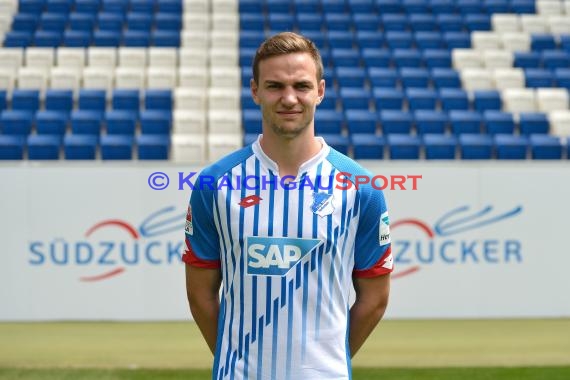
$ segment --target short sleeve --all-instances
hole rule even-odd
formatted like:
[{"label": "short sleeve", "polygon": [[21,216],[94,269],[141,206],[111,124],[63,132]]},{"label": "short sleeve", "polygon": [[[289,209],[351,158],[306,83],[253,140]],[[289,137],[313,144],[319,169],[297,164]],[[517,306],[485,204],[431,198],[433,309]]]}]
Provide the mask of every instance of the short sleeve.
[{"label": "short sleeve", "polygon": [[214,191],[209,189],[199,189],[196,187],[191,194],[185,224],[185,251],[182,258],[183,262],[190,265],[205,268],[220,268],[220,254],[219,237],[214,220]]},{"label": "short sleeve", "polygon": [[358,202],[359,211],[359,218],[358,227],[355,240],[355,265],[353,274],[357,277],[374,277],[386,274],[393,271],[393,258],[391,252],[390,227],[388,212],[383,192],[370,186],[363,186],[358,189],[359,203]]}]

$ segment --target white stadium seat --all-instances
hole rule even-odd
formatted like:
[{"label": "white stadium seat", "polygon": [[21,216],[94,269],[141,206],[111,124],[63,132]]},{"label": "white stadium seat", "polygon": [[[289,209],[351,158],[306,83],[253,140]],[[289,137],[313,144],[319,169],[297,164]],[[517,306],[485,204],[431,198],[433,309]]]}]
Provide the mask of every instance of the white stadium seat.
[{"label": "white stadium seat", "polygon": [[532,89],[522,88],[524,89],[514,89],[510,88],[502,91],[501,97],[503,105],[503,110],[507,112],[519,113],[524,112],[536,112],[535,91]]},{"label": "white stadium seat", "polygon": [[483,60],[485,68],[512,68],[514,59],[512,52],[504,50],[487,50],[483,52]]},{"label": "white stadium seat", "polygon": [[0,48],[0,68],[10,68],[16,70],[22,66],[24,61],[24,50],[19,48]]},{"label": "white stadium seat", "polygon": [[546,33],[548,29],[547,24],[547,20],[545,16],[530,14],[524,14],[520,16],[522,29],[523,31],[531,34],[540,33]]},{"label": "white stadium seat", "polygon": [[207,50],[210,44],[209,32],[207,31],[186,30],[181,32],[181,47],[201,48],[202,49]]},{"label": "white stadium seat", "polygon": [[200,89],[188,88],[176,88],[174,95],[174,108],[177,110],[185,110],[192,111],[205,112],[207,108],[207,96],[204,90]]},{"label": "white stadium seat", "polygon": [[181,66],[179,69],[179,73],[178,77],[179,82],[179,86],[185,88],[191,88],[195,89],[204,90],[208,87],[209,83],[209,77],[208,72],[205,68],[187,67]]},{"label": "white stadium seat", "polygon": [[482,90],[490,90],[495,89],[492,72],[492,70],[479,68],[468,68],[461,70],[460,75],[463,89],[467,91]]},{"label": "white stadium seat", "polygon": [[220,48],[237,49],[239,45],[239,33],[231,31],[221,30],[222,31],[216,30],[212,30],[211,35],[211,42],[210,46],[213,48]]},{"label": "white stadium seat", "polygon": [[25,65],[28,67],[50,69],[54,64],[54,49],[50,48],[44,48],[28,47],[25,52]]},{"label": "white stadium seat", "polygon": [[6,90],[10,92],[14,89],[16,82],[16,75],[17,71],[16,69],[0,67],[0,89],[2,90]]},{"label": "white stadium seat", "polygon": [[208,88],[208,110],[232,112],[240,110],[240,91],[238,87],[233,88]]},{"label": "white stadium seat", "polygon": [[115,48],[96,47],[92,47],[87,49],[87,58],[88,66],[94,67],[98,67],[113,68],[117,65],[117,52]]},{"label": "white stadium seat", "polygon": [[540,15],[558,15],[563,14],[563,3],[559,0],[536,0],[535,5],[536,13]]},{"label": "white stadium seat", "polygon": [[498,33],[511,32],[517,32],[521,30],[520,19],[518,15],[514,14],[494,14],[491,16],[492,30]]},{"label": "white stadium seat", "polygon": [[163,67],[157,67],[153,66],[146,69],[147,84],[147,88],[152,89],[174,89],[177,85],[177,70],[170,70]]},{"label": "white stadium seat", "polygon": [[112,90],[114,82],[114,70],[100,66],[94,67],[88,66],[83,69],[83,87],[90,89],[101,89],[106,90],[108,94]]},{"label": "white stadium seat", "polygon": [[548,114],[548,117],[552,134],[565,137],[570,136],[570,110],[559,110],[557,111],[553,111]]},{"label": "white stadium seat", "polygon": [[479,68],[483,66],[482,58],[481,53],[475,50],[471,49],[452,49],[452,63],[454,69],[459,70],[466,68]]},{"label": "white stadium seat", "polygon": [[82,69],[85,65],[85,49],[81,48],[58,48],[56,54],[56,65],[60,67],[69,67],[80,68]]},{"label": "white stadium seat", "polygon": [[11,16],[12,15],[17,12],[18,6],[18,0],[1,0],[0,3],[0,14],[7,14]]},{"label": "white stadium seat", "polygon": [[238,52],[235,48],[234,50],[230,49],[221,49],[210,49],[209,53],[210,63],[211,67],[239,67],[239,57]]},{"label": "white stadium seat", "polygon": [[183,17],[184,31],[189,31],[206,32],[210,30],[210,13],[185,13]]},{"label": "white stadium seat", "polygon": [[205,134],[207,131],[206,117],[206,113],[194,110],[177,109],[173,111],[173,129],[174,133],[187,134]]},{"label": "white stadium seat", "polygon": [[223,30],[237,32],[239,31],[239,18],[237,13],[214,13],[212,19],[212,30]]},{"label": "white stadium seat", "polygon": [[184,0],[183,5],[184,13],[187,14],[209,14],[210,10],[209,9],[209,1],[211,0]]},{"label": "white stadium seat", "polygon": [[118,66],[122,67],[137,68],[145,68],[147,65],[147,49],[145,48],[120,47],[118,50]]},{"label": "white stadium seat", "polygon": [[234,14],[238,13],[238,0],[212,0],[212,8],[213,14],[223,13],[227,13]]},{"label": "white stadium seat", "polygon": [[494,78],[495,88],[499,90],[503,90],[511,88],[517,89],[521,89],[525,87],[525,80],[524,71],[520,68],[509,68],[511,69],[504,68],[494,69]]},{"label": "white stadium seat", "polygon": [[175,70],[178,65],[178,54],[176,49],[172,48],[158,48],[154,47],[149,49],[148,56],[148,63],[149,67],[164,68]]},{"label": "white stadium seat", "polygon": [[211,162],[215,161],[228,154],[242,147],[242,134],[210,134],[207,136],[208,148],[208,160]]},{"label": "white stadium seat", "polygon": [[502,34],[502,45],[504,49],[512,52],[519,51],[525,52],[530,50],[531,41],[529,33],[523,32],[506,32]]},{"label": "white stadium seat", "polygon": [[78,67],[64,67],[56,66],[51,69],[50,82],[50,88],[57,89],[72,89],[76,94],[80,87],[82,75],[81,76],[82,69]]},{"label": "white stadium seat", "polygon": [[536,97],[537,107],[539,112],[547,112],[559,110],[568,110],[569,106],[569,97],[568,90],[561,88],[541,88],[536,90]]},{"label": "white stadium seat", "polygon": [[18,71],[18,77],[17,81],[19,89],[34,89],[39,90],[43,93],[47,89],[48,75],[47,69],[43,68],[33,67],[21,67]]},{"label": "white stadium seat", "polygon": [[495,50],[500,49],[502,44],[500,36],[498,33],[482,31],[475,31],[471,33],[472,48],[476,50],[486,50],[490,49]]},{"label": "white stadium seat", "polygon": [[172,150],[172,158],[174,162],[187,163],[198,163],[207,161],[206,142],[206,134],[186,134],[176,133],[171,136]]},{"label": "white stadium seat", "polygon": [[204,48],[192,48],[187,47],[179,49],[179,59],[181,68],[192,68],[196,67],[201,68],[206,68],[209,62],[209,58],[208,49]]},{"label": "white stadium seat", "polygon": [[145,69],[141,67],[124,67],[118,66],[115,70],[115,87],[119,89],[134,89],[141,90],[145,87],[146,83],[146,76]]},{"label": "white stadium seat", "polygon": [[548,23],[549,33],[559,35],[566,34],[570,34],[570,15],[563,16],[559,15],[548,16]]},{"label": "white stadium seat", "polygon": [[241,112],[237,111],[231,112],[220,110],[210,110],[208,113],[208,130],[210,134],[221,134],[225,133],[234,134],[240,133],[241,129]]},{"label": "white stadium seat", "polygon": [[232,89],[241,87],[241,71],[239,67],[211,67],[210,72],[210,86],[214,88],[228,88]]}]

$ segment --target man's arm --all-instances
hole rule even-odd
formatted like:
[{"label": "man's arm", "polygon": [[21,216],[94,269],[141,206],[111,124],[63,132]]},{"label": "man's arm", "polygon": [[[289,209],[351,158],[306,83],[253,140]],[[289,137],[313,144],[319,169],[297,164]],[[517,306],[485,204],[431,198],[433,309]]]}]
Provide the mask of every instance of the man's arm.
[{"label": "man's arm", "polygon": [[350,322],[349,341],[351,356],[352,358],[361,347],[383,316],[387,306],[388,302],[390,287],[390,275],[387,274],[370,278],[362,278],[354,277],[354,285],[356,293],[356,300],[350,311]]},{"label": "man's arm", "polygon": [[209,269],[201,268],[190,265],[186,265],[186,290],[191,312],[200,330],[212,353],[215,354],[217,338],[218,316],[220,306],[219,295],[219,291],[221,283],[221,274],[220,269]]}]

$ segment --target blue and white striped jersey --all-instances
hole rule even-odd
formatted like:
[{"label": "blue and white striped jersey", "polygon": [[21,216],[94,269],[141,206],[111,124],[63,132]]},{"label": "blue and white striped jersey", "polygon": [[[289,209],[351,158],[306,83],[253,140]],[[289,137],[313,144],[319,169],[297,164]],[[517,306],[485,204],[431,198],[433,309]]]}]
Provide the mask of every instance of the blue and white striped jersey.
[{"label": "blue and white striped jersey", "polygon": [[192,192],[186,226],[186,252],[183,259],[186,264],[209,268],[221,268],[223,283],[217,344],[212,379],[304,379],[351,379],[350,353],[348,344],[349,294],[352,287],[352,276],[372,277],[392,272],[388,216],[383,194],[369,185],[347,188],[334,180],[340,172],[373,177],[354,161],[331,148],[321,139],[323,146],[320,153],[301,166],[297,177],[287,184],[279,176],[278,166],[262,151],[259,141],[228,156],[202,171]]}]

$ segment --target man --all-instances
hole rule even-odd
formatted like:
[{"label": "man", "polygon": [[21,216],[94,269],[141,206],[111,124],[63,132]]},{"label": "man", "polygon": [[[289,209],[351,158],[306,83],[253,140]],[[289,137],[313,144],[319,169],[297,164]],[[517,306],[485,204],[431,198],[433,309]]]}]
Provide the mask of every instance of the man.
[{"label": "man", "polygon": [[[191,196],[186,226],[186,285],[191,312],[214,356],[213,379],[301,380],[324,379],[349,379],[351,375],[350,359],[358,350],[382,317],[387,304],[389,291],[389,274],[392,270],[388,216],[383,194],[369,186],[348,186],[331,183],[340,174],[371,175],[352,160],[330,148],[322,138],[315,137],[314,114],[325,93],[321,58],[314,44],[302,36],[289,32],[276,35],[264,42],[257,51],[253,64],[252,95],[262,112],[262,134],[255,143],[232,154],[203,170]],[[349,312],[349,294],[353,284],[356,292],[356,300]],[[221,301],[218,292],[223,282]]]}]

